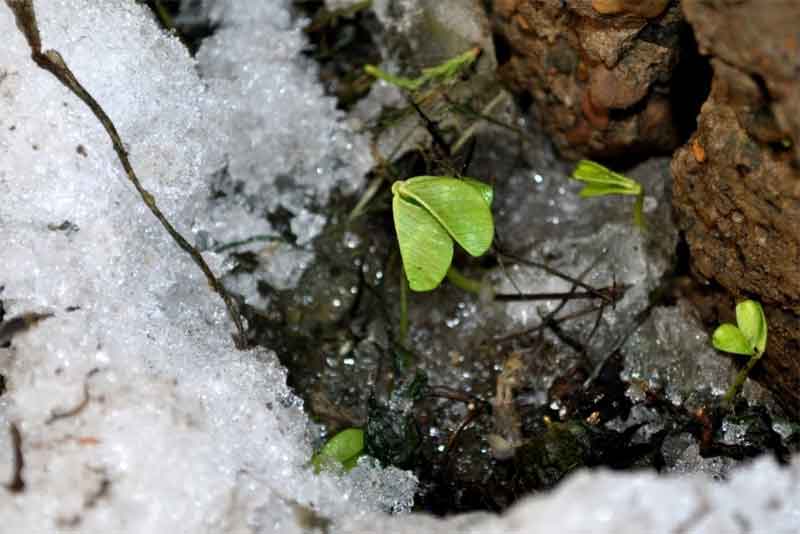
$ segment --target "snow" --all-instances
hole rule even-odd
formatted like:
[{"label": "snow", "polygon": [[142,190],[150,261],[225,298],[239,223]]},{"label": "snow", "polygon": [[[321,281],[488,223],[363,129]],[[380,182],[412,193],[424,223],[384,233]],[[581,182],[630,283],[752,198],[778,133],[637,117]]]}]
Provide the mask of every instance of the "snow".
[{"label": "snow", "polygon": [[[0,398],[0,473],[12,473],[12,450],[5,436],[12,421],[21,429],[25,491],[0,498],[2,531],[39,533],[71,528],[86,532],[238,532],[246,526],[262,532],[299,532],[295,517],[298,507],[309,504],[330,517],[408,507],[415,485],[413,477],[397,470],[363,466],[352,477],[313,474],[306,466],[311,454],[308,423],[299,400],[287,389],[285,372],[268,351],[236,352],[230,338],[231,327],[220,301],[209,289],[200,272],[166,235],[129,185],[101,127],[86,108],[48,73],[36,67],[7,7],[1,6],[0,31],[8,39],[0,52],[0,229],[2,298],[8,317],[31,311],[56,314],[0,351],[0,369],[8,389]],[[257,49],[234,48],[227,57],[218,51],[213,75],[235,77],[235,81],[199,79],[195,65],[178,41],[160,31],[144,8],[132,2],[36,2],[45,46],[56,48],[116,123],[144,184],[185,235],[202,228],[195,216],[207,203],[211,176],[227,162],[231,176],[263,194],[274,190],[275,173],[283,173],[314,191],[308,195],[324,197],[336,183],[355,188],[369,162],[346,166],[332,153],[347,154],[347,135],[309,72],[294,64],[302,40],[284,5],[272,2],[259,15],[269,21],[257,43],[273,54],[272,62],[248,79],[235,73],[248,70]],[[208,250],[205,257],[218,272],[223,266],[223,257]],[[246,119],[249,130],[232,131],[233,121]],[[319,185],[317,169],[334,175]]]},{"label": "snow", "polygon": [[[523,501],[501,518],[481,514],[447,520],[382,513],[407,511],[416,485],[412,475],[364,460],[349,474],[315,474],[308,468],[312,428],[272,351],[235,351],[225,310],[196,267],[164,233],[128,183],[104,132],[89,111],[48,73],[36,67],[7,7],[0,5],[0,159],[0,285],[7,318],[31,311],[55,314],[0,350],[0,370],[7,390],[0,395],[0,480],[13,473],[13,451],[6,430],[14,422],[22,437],[24,491],[0,490],[0,532],[224,533],[308,532],[315,514],[334,521],[333,532],[481,532],[639,532],[643,531],[734,532],[743,524],[753,532],[794,533],[800,523],[800,467],[779,468],[767,458],[734,475],[722,486],[701,478],[660,478],[653,474],[578,473],[550,495]],[[353,134],[317,82],[314,66],[299,55],[305,43],[287,0],[203,2],[221,29],[202,47],[196,66],[177,40],[158,30],[148,11],[133,1],[41,0],[36,3],[45,46],[58,49],[76,74],[114,120],[143,182],[179,229],[203,245],[205,258],[218,273],[229,268],[216,246],[274,232],[261,215],[280,206],[291,213],[299,245],[309,241],[325,222],[314,206],[324,205],[336,188],[353,192],[371,165],[364,139]],[[654,272],[620,269],[622,281],[654,280]],[[308,263],[307,251],[288,246],[298,263]],[[224,201],[208,202],[210,190],[226,190]],[[602,231],[609,243],[621,235],[614,225]],[[293,271],[282,281],[288,288],[300,275]],[[271,272],[277,286],[282,273]],[[269,249],[282,259],[284,250]]]},{"label": "snow", "polygon": [[660,477],[654,473],[616,473],[606,470],[582,471],[574,475],[550,494],[528,498],[520,502],[500,518],[481,513],[442,520],[424,518],[417,522],[402,518],[372,518],[349,521],[339,532],[349,534],[364,534],[389,531],[393,534],[419,534],[426,533],[449,534],[542,534],[556,532],[567,534],[639,534],[643,532],[682,532],[694,534],[711,534],[749,532],[753,534],[794,534],[800,525],[800,461],[787,468],[779,466],[771,459],[763,458],[734,473],[727,483],[713,483],[703,476]]}]

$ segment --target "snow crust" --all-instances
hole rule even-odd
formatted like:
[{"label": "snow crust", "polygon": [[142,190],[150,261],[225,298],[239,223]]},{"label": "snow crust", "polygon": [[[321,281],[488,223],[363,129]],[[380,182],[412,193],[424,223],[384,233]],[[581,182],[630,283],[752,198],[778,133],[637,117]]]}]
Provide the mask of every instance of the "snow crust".
[{"label": "snow crust", "polygon": [[749,533],[754,534],[795,534],[800,526],[800,461],[787,468],[778,466],[772,459],[764,458],[734,473],[729,482],[718,484],[698,475],[686,477],[660,477],[653,473],[615,473],[605,470],[579,472],[548,495],[526,498],[500,518],[482,514],[474,514],[445,520],[423,519],[416,523],[403,518],[374,518],[352,521],[340,531],[349,534],[366,534],[376,532],[399,534],[435,533],[440,534],[548,534],[554,532],[566,534],[631,534],[654,533],[721,534]]},{"label": "snow crust", "polygon": [[[364,461],[348,475],[315,474],[306,467],[311,454],[309,424],[273,352],[235,352],[224,308],[190,260],[170,241],[129,185],[99,124],[81,102],[29,60],[29,51],[4,4],[0,7],[0,196],[0,295],[8,318],[26,312],[49,312],[55,315],[0,349],[0,370],[7,390],[0,395],[0,482],[10,479],[14,461],[7,428],[16,423],[22,436],[24,491],[14,493],[0,487],[0,532],[226,533],[319,532],[332,520],[331,532],[410,533],[617,532],[796,532],[800,523],[800,468],[781,468],[764,459],[719,485],[702,478],[660,478],[652,474],[579,473],[550,495],[523,501],[502,518],[479,514],[443,521],[421,516],[373,514],[408,509],[416,485],[411,475]],[[279,205],[290,212],[301,244],[324,224],[315,210],[337,187],[353,191],[371,164],[361,138],[351,133],[316,81],[314,67],[299,55],[305,44],[286,0],[203,2],[203,8],[220,23],[220,31],[201,49],[199,71],[179,42],[159,31],[148,12],[132,1],[40,0],[36,5],[45,46],[56,48],[116,123],[142,181],[180,230],[205,244],[207,261],[220,273],[227,267],[213,245],[274,231],[261,215]],[[209,190],[228,192],[225,202],[209,203]]]},{"label": "snow crust", "polygon": [[[26,312],[49,312],[55,315],[0,350],[0,368],[7,390],[0,398],[0,477],[9,480],[14,467],[8,431],[11,421],[21,429],[25,490],[0,498],[0,531],[33,533],[72,530],[84,532],[296,532],[304,505],[330,517],[405,508],[414,492],[413,476],[364,464],[351,476],[316,475],[306,467],[311,454],[307,420],[298,399],[285,386],[285,372],[270,351],[235,352],[225,311],[198,270],[161,229],[126,180],[103,130],[88,109],[46,72],[36,67],[6,5],[0,11],[0,171],[0,251],[0,281],[7,318]],[[233,174],[245,173],[250,187],[265,168],[278,169],[323,195],[330,190],[311,182],[316,169],[338,164],[330,155],[338,122],[312,75],[292,63],[303,43],[284,3],[266,2],[261,17],[262,36],[284,27],[273,43],[258,42],[273,61],[247,79],[234,71],[247,71],[255,52],[233,47],[227,55],[211,62],[218,69],[209,75],[229,76],[236,81],[202,81],[181,43],[160,31],[147,11],[135,2],[36,1],[45,46],[58,49],[79,78],[115,121],[142,181],[181,230],[191,236],[198,208],[206,205],[210,185],[203,177],[227,163]],[[229,122],[249,118],[268,127],[231,133],[225,109],[231,108]],[[339,178],[354,187],[364,174],[339,164]],[[221,271],[222,256],[206,253],[211,266]],[[271,175],[264,173],[264,189],[269,190]]]}]

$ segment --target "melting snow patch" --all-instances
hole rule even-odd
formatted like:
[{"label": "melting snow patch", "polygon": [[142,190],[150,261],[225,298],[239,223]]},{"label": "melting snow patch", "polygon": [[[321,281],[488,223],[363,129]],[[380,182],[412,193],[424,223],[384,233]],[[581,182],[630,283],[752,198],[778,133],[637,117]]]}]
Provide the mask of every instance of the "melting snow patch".
[{"label": "melting snow patch", "polygon": [[[84,532],[294,532],[307,505],[332,518],[407,507],[416,487],[412,476],[395,470],[363,466],[360,478],[314,475],[306,466],[311,453],[302,405],[285,384],[285,373],[271,352],[235,352],[223,307],[198,270],[170,240],[129,185],[104,132],[89,110],[50,74],[36,67],[7,7],[0,5],[0,34],[5,36],[0,53],[0,210],[0,282],[6,318],[31,311],[55,314],[0,351],[0,369],[7,390],[0,397],[0,469],[4,483],[14,470],[13,448],[6,436],[13,421],[22,436],[24,490],[0,498],[1,531],[37,533],[69,528]],[[237,65],[218,63],[216,74],[236,81],[203,83],[182,45],[159,30],[146,9],[133,2],[65,1],[36,3],[45,47],[58,49],[75,73],[110,115],[128,146],[134,166],[165,212],[185,234],[193,228],[197,206],[205,206],[209,184],[198,177],[221,167],[224,148],[242,147],[228,158],[229,171],[262,193],[273,187],[266,169],[278,169],[306,185],[338,164],[333,152],[346,138],[330,115],[334,107],[294,60],[302,41],[283,4],[270,2],[261,15],[272,18],[250,50],[233,46],[229,57],[255,57],[259,45],[267,64],[248,78],[236,74]],[[333,179],[355,185],[365,164],[356,168],[340,166]],[[263,125],[232,140],[232,120]],[[275,88],[265,93],[255,81],[274,77]],[[219,270],[222,257],[208,251],[207,260]],[[290,140],[275,140],[283,132],[300,128]],[[263,112],[251,114],[257,100]],[[254,184],[262,172],[263,187]]]}]

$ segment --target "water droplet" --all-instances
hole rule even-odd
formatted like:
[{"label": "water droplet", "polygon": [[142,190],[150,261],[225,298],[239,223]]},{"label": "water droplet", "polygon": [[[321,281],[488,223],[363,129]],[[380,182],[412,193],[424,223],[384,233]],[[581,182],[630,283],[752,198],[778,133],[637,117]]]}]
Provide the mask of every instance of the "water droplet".
[{"label": "water droplet", "polygon": [[358,235],[352,232],[345,232],[343,238],[344,236],[344,245],[350,249],[354,249],[361,245],[362,240]]}]

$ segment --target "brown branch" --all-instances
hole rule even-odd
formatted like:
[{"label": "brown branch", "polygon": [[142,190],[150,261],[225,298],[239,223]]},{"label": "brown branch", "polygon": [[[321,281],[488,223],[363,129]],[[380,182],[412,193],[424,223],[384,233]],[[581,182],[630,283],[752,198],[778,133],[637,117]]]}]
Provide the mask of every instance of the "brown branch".
[{"label": "brown branch", "polygon": [[0,345],[4,344],[10,341],[17,335],[27,331],[35,326],[42,321],[53,316],[53,313],[44,313],[28,312],[11,318],[4,322],[0,323]]},{"label": "brown branch", "polygon": [[12,422],[9,428],[12,440],[13,462],[13,472],[11,481],[6,486],[7,490],[13,493],[19,493],[25,490],[25,483],[22,474],[24,467],[24,460],[22,452],[22,437],[17,425]]},{"label": "brown branch", "polygon": [[158,207],[152,194],[143,187],[132,166],[123,143],[112,121],[100,105],[82,85],[74,75],[58,52],[54,50],[42,51],[40,35],[33,6],[32,0],[4,0],[15,15],[17,26],[28,42],[33,60],[39,67],[50,72],[66,87],[86,104],[103,126],[110,138],[114,149],[124,169],[129,180],[134,186],[149,209],[180,248],[188,253],[205,275],[209,285],[224,301],[229,315],[235,326],[237,331],[234,341],[237,348],[242,349],[246,348],[246,337],[240,314],[232,298],[215,276],[197,249],[186,240],[169,221]]},{"label": "brown branch", "polygon": [[559,300],[596,299],[600,298],[606,302],[611,303],[615,302],[621,298],[627,290],[629,286],[615,286],[617,285],[604,288],[595,289],[591,291],[580,291],[559,292],[524,294],[495,294],[495,300],[503,302],[517,302],[536,301]]},{"label": "brown branch", "polygon": [[500,342],[504,342],[515,338],[534,333],[549,327],[552,325],[579,318],[593,313],[604,308],[604,306],[593,306],[576,311],[562,316],[549,318],[547,316],[543,321],[536,325],[528,328],[500,336],[495,337],[493,341]]}]

